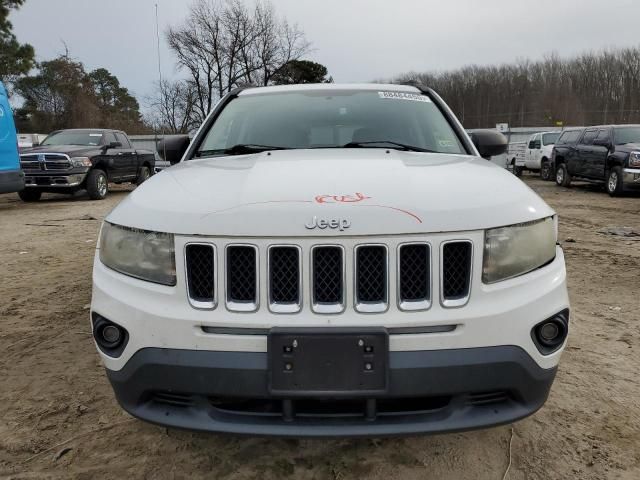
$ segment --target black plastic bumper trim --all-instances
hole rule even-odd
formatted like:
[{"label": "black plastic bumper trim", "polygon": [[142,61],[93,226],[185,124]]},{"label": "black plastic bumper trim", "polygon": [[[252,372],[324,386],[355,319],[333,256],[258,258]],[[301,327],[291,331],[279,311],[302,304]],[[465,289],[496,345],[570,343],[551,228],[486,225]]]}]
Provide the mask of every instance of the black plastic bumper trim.
[{"label": "black plastic bumper trim", "polygon": [[[273,416],[231,413],[217,409],[210,401],[211,397],[246,399],[273,399],[268,390],[267,354],[254,352],[218,352],[149,348],[138,351],[120,371],[106,370],[117,399],[124,409],[138,418],[161,425],[194,430],[250,435],[267,435],[301,437],[374,436],[404,435],[460,431],[509,423],[532,414],[545,403],[556,373],[556,368],[543,369],[521,348],[514,346],[407,352],[390,352],[389,385],[386,393],[375,397],[376,401],[421,397],[432,398],[445,396],[451,398],[446,407],[430,413],[382,416],[372,419],[352,419],[336,416],[329,418],[312,418]],[[475,393],[502,391],[509,393],[505,402],[485,405],[471,405],[467,400]],[[152,401],[154,392],[170,392],[186,396],[188,402],[179,406],[164,404]]]}]

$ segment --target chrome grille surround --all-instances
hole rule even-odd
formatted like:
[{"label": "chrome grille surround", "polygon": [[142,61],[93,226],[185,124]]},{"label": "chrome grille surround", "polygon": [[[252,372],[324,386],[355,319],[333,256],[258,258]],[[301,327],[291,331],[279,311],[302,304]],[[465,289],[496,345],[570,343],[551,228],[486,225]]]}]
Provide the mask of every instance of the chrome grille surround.
[{"label": "chrome grille surround", "polygon": [[[187,288],[189,302],[194,308],[211,310],[217,306],[219,285],[218,282],[218,263],[217,250],[215,245],[210,243],[204,243],[190,242],[185,245],[184,252],[185,276],[185,280]],[[213,257],[212,262],[212,279],[213,287],[211,301],[204,301],[201,299],[194,298],[190,283],[190,277],[193,272],[190,267],[189,248],[193,246],[210,247],[212,250]]]},{"label": "chrome grille surround", "polygon": [[[471,286],[473,275],[473,269],[474,255],[473,242],[467,239],[460,239],[458,240],[448,240],[441,243],[440,248],[439,274],[440,282],[440,302],[443,307],[448,308],[456,308],[464,306],[468,303],[471,292]],[[446,295],[445,290],[445,248],[449,245],[453,245],[454,244],[468,244],[469,251],[468,270],[466,273],[466,292],[460,295],[452,296]]]},{"label": "chrome grille surround", "polygon": [[[354,269],[353,273],[354,283],[354,306],[356,311],[363,313],[381,313],[387,311],[389,304],[389,257],[387,244],[358,244],[354,250]],[[380,248],[384,250],[384,270],[383,274],[384,290],[381,301],[367,301],[360,298],[362,295],[360,283],[360,275],[365,273],[361,270],[368,267],[358,263],[359,254],[368,248]]]},{"label": "chrome grille surround", "polygon": [[[284,244],[276,244],[268,246],[267,253],[267,266],[268,300],[269,310],[274,313],[297,313],[301,310],[303,302],[303,281],[302,250],[298,245]],[[279,302],[273,299],[273,275],[275,274],[272,262],[275,253],[278,249],[296,249],[298,258],[297,261],[297,301],[293,302]]]},{"label": "chrome grille surround", "polygon": [[[399,310],[406,311],[422,311],[427,310],[432,306],[433,286],[433,267],[432,248],[429,242],[415,241],[417,242],[407,242],[399,244],[397,249],[396,262],[397,305]],[[402,292],[402,278],[403,274],[402,269],[403,249],[407,247],[418,247],[422,246],[426,248],[426,296],[423,298],[414,298],[408,299],[403,297]]]},{"label": "chrome grille surround", "polygon": [[[257,311],[259,307],[260,290],[259,273],[259,250],[257,246],[250,244],[233,243],[225,246],[225,258],[224,262],[225,268],[225,303],[228,310],[236,312],[246,312],[248,313]],[[245,249],[243,248],[253,249],[254,253],[254,289],[253,300],[239,299],[235,299],[230,296],[230,292],[231,288],[229,278],[231,271],[229,264],[229,252],[235,248]]]},{"label": "chrome grille surround", "polygon": [[[346,305],[346,266],[345,250],[343,246],[338,244],[324,244],[320,245],[315,245],[311,247],[310,256],[310,280],[311,302],[311,308],[315,313],[324,314],[335,314],[344,312]],[[315,264],[316,253],[322,249],[335,249],[340,250],[341,260],[341,271],[339,275],[340,282],[341,298],[339,302],[324,302],[316,300],[317,287],[315,278],[317,267]]]}]

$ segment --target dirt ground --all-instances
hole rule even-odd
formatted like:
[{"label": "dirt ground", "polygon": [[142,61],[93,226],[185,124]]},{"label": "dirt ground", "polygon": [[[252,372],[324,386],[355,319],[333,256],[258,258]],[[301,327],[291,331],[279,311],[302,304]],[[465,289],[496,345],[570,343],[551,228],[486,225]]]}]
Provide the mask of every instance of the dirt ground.
[{"label": "dirt ground", "polygon": [[607,236],[598,231],[609,226],[628,226],[640,231],[640,196],[612,199],[596,187],[582,186],[564,189],[525,175],[525,181],[548,201],[560,215],[560,238],[565,248],[572,305],[572,333],[547,405],[540,412],[514,425],[467,433],[386,440],[281,440],[220,436],[163,429],[131,418],[118,408],[91,339],[88,317],[91,289],[91,264],[100,221],[129,191],[121,187],[104,201],[95,203],[80,195],[73,198],[46,194],[38,204],[24,204],[14,195],[0,195],[0,476],[8,478],[144,478],[335,479],[360,478],[383,479],[502,479],[509,464],[509,445],[511,441],[510,479],[640,479],[640,237]]}]

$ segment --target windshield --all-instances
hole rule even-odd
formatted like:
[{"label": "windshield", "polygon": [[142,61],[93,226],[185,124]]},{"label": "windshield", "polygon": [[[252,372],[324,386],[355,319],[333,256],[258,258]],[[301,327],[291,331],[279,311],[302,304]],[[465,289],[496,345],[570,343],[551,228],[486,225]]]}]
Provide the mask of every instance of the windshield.
[{"label": "windshield", "polygon": [[42,145],[70,145],[93,146],[97,146],[101,144],[103,134],[98,132],[84,131],[59,131],[61,132],[56,132],[48,136],[42,143]]},{"label": "windshield", "polygon": [[195,156],[211,156],[250,153],[247,149],[238,146],[248,146],[258,151],[270,148],[304,149],[315,148],[385,148],[457,154],[466,153],[458,138],[444,116],[428,96],[419,94],[384,91],[381,87],[381,91],[347,90],[323,90],[241,95],[226,106],[206,135]]},{"label": "windshield", "polygon": [[640,127],[626,127],[622,128],[615,128],[615,145],[623,145],[629,143],[640,143]]},{"label": "windshield", "polygon": [[543,143],[543,145],[551,145],[555,144],[558,139],[560,135],[560,132],[556,133],[546,133],[542,135]]}]

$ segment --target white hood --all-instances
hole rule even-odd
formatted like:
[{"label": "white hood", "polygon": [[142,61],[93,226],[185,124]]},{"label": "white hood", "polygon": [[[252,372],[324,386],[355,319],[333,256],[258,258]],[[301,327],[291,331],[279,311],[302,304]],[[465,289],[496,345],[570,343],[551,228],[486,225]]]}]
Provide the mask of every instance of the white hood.
[{"label": "white hood", "polygon": [[[505,170],[479,157],[408,152],[380,149],[320,149],[279,151],[249,155],[187,161],[165,170],[135,190],[108,215],[107,220],[117,224],[149,230],[191,235],[279,237],[350,235],[381,235],[476,230],[530,221],[552,215],[554,211],[526,185]],[[348,229],[309,229],[304,226],[314,219],[345,220],[350,224]]]}]

